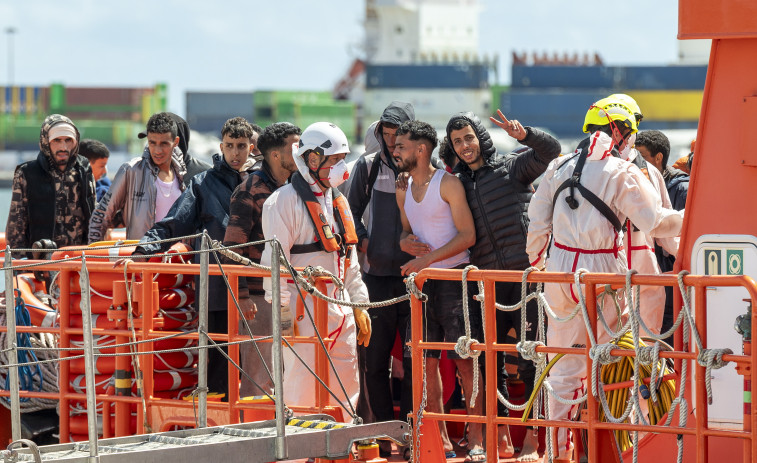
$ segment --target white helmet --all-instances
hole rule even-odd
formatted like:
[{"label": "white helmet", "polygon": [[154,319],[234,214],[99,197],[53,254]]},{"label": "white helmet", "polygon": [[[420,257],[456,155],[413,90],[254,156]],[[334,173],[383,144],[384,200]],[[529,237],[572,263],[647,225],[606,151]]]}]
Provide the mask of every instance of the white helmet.
[{"label": "white helmet", "polygon": [[302,133],[300,137],[299,146],[294,157],[297,167],[302,176],[307,179],[311,174],[303,156],[307,152],[312,150],[325,156],[329,156],[342,153],[349,154],[350,151],[347,138],[343,131],[333,123],[325,122],[316,122],[307,127]]}]

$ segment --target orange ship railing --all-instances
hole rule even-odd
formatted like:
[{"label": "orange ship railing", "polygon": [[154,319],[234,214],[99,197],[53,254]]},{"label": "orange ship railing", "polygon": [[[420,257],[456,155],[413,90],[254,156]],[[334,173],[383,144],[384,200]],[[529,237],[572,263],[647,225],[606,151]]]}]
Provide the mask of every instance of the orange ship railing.
[{"label": "orange ship railing", "polygon": [[[694,409],[696,413],[694,427],[650,425],[615,424],[599,420],[600,405],[591,393],[587,393],[587,418],[577,421],[530,419],[523,421],[519,418],[497,416],[496,355],[485,355],[484,393],[485,397],[485,414],[481,416],[424,412],[423,419],[484,423],[487,455],[497,455],[497,425],[556,427],[567,427],[584,430],[588,437],[588,446],[585,450],[590,462],[618,461],[617,451],[607,442],[612,436],[609,430],[623,430],[696,437],[696,462],[706,462],[711,438],[731,438],[743,440],[743,462],[752,462],[752,455],[757,455],[757,441],[753,432],[757,427],[757,414],[744,415],[743,430],[732,430],[712,428],[708,425],[707,396],[705,389],[705,367],[696,364],[697,355],[693,340],[688,352],[682,352],[682,336],[680,328],[676,333],[675,352],[660,352],[659,357],[674,359],[679,373],[682,362],[695,362],[696,374]],[[507,271],[473,270],[467,274],[468,281],[483,281],[485,319],[491,321],[485,327],[485,342],[473,344],[470,349],[489,354],[500,351],[518,354],[515,344],[496,344],[495,282],[522,282],[523,272]],[[747,290],[753,302],[757,300],[757,284],[749,276],[702,276],[688,275],[683,277],[684,284],[693,288],[695,308],[695,323],[703,345],[707,347],[707,317],[706,288],[714,286],[731,287],[741,286]],[[413,408],[415,417],[422,401],[422,383],[416,380],[423,377],[422,360],[423,351],[429,349],[453,350],[454,343],[426,342],[422,340],[422,302],[416,297],[411,297],[412,361],[414,383],[413,394]],[[626,275],[584,273],[581,280],[585,287],[585,298],[592,330],[597,333],[597,285],[625,286]],[[592,346],[587,336],[586,348],[555,346],[536,347],[538,353],[586,355],[587,360],[587,378],[591,378],[592,361],[589,355]],[[462,270],[425,269],[414,278],[420,290],[427,279],[462,281]],[[757,366],[753,355],[723,355],[723,361],[736,363],[741,374],[746,374],[753,384],[757,384]],[[673,286],[677,288],[677,275],[633,275],[630,282],[634,285]],[[533,272],[528,275],[528,283],[574,283],[574,273]],[[636,352],[618,348],[611,351],[613,356],[634,356]],[[435,455],[442,450],[421,448],[416,455]],[[428,442],[418,437],[418,428],[414,427],[413,443]],[[756,325],[757,313],[753,311],[751,321],[752,330]],[[678,301],[676,318],[680,309],[680,292],[675,290]],[[687,398],[691,404],[691,394],[687,393]],[[677,392],[681,385],[676,382]]]},{"label": "orange ship railing", "polygon": [[[143,355],[154,350],[153,339],[174,335],[181,339],[199,340],[199,332],[156,331],[156,322],[161,319],[151,316],[159,311],[152,293],[158,290],[150,285],[140,285],[138,314],[133,317],[139,322],[136,331],[137,341],[146,341],[137,346],[144,378],[143,392],[150,428],[145,428],[145,415],[142,405],[143,397],[96,394],[96,400],[103,403],[103,438],[130,435],[129,424],[131,419],[130,404],[137,404],[137,433],[164,431],[172,425],[195,427],[194,403],[188,401],[153,397],[153,385],[149,375],[153,370],[153,355]],[[60,309],[59,327],[17,326],[18,333],[49,333],[57,336],[60,349],[72,348],[70,335],[82,335],[83,329],[70,326],[70,279],[82,267],[79,261],[52,263],[28,260],[14,260],[13,266],[41,263],[34,270],[59,271],[58,282],[60,289],[59,305]],[[274,403],[244,403],[239,401],[239,371],[230,366],[228,376],[228,402],[208,402],[208,425],[240,423],[240,412],[252,411],[254,416],[272,418],[275,408]],[[61,440],[66,440],[70,433],[69,401],[86,401],[86,394],[72,391],[69,384],[70,372],[67,350],[60,350],[59,389],[58,393],[29,391],[20,391],[21,397],[59,400]],[[200,264],[179,264],[131,262],[128,267],[129,276],[136,275],[138,281],[151,281],[156,273],[199,275]],[[296,404],[287,406],[295,413],[327,413],[342,421],[342,408],[329,405],[329,394],[325,386],[318,383],[314,406]],[[215,342],[221,343],[251,340],[248,335],[238,334],[239,316],[233,301],[228,298],[228,334],[208,333]],[[258,277],[271,276],[264,270],[238,265],[224,265],[223,269],[228,278],[231,292],[238,294],[238,277]],[[332,340],[327,337],[328,316],[327,303],[315,297],[313,315],[317,329],[327,347]],[[123,267],[114,268],[113,262],[87,260],[87,267],[90,273],[113,273],[113,280],[123,280]],[[322,349],[316,348],[314,372],[329,386],[330,373],[329,363]],[[92,335],[115,336],[119,345],[131,341],[131,329],[119,329],[92,328]],[[317,337],[290,336],[285,338],[294,344],[320,344]],[[118,356],[117,369],[132,370],[130,356]],[[228,356],[239,366],[239,344],[229,344]],[[210,265],[209,275],[221,275],[218,265]],[[319,279],[315,285],[324,293],[326,280]],[[115,411],[113,415],[115,432],[111,432],[110,409]],[[127,353],[129,347],[119,347],[116,352]],[[0,396],[9,397],[11,392],[0,390]],[[269,337],[256,342],[273,342]],[[7,327],[0,325],[0,331],[7,331]],[[298,307],[303,303],[297,298]]]}]

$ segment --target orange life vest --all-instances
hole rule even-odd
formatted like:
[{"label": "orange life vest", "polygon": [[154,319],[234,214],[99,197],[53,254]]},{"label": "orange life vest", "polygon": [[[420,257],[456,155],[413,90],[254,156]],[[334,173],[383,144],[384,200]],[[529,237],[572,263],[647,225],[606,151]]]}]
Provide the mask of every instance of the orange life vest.
[{"label": "orange life vest", "polygon": [[329,252],[338,252],[340,256],[344,256],[350,247],[358,243],[357,235],[347,199],[335,188],[331,188],[334,208],[334,216],[340,231],[335,234],[322,211],[321,205],[310,188],[307,182],[298,171],[292,175],[291,182],[298,195],[306,205],[311,221],[317,233],[316,241],[308,244],[292,245],[291,254],[297,254],[322,251]]}]

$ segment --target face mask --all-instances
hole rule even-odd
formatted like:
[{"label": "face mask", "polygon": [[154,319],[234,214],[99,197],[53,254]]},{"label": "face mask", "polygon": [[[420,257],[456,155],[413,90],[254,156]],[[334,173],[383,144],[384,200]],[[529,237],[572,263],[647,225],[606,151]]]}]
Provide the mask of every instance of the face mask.
[{"label": "face mask", "polygon": [[342,184],[349,178],[349,174],[345,160],[341,160],[330,168],[328,179],[331,186],[335,188]]},{"label": "face mask", "polygon": [[626,141],[619,153],[621,159],[628,160],[632,149],[635,144],[636,137],[636,133],[633,133]]}]

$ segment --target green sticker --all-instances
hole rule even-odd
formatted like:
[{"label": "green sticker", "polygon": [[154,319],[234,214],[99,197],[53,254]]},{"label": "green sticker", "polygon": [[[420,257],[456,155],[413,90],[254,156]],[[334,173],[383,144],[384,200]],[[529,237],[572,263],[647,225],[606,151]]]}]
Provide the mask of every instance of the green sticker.
[{"label": "green sticker", "polygon": [[744,403],[747,404],[751,404],[751,391],[744,391]]},{"label": "green sticker", "polygon": [[726,251],[726,275],[743,275],[744,271],[743,270],[744,263],[743,250],[739,249],[732,249]]}]

